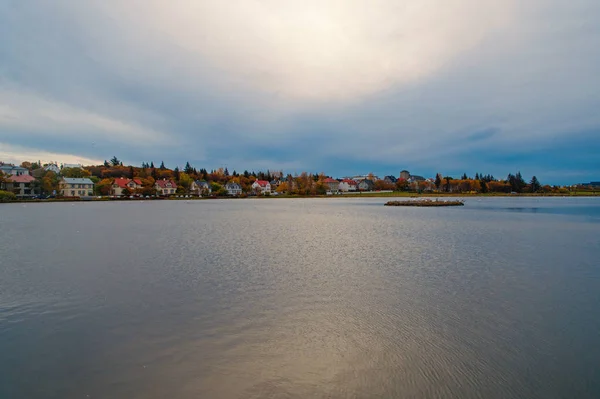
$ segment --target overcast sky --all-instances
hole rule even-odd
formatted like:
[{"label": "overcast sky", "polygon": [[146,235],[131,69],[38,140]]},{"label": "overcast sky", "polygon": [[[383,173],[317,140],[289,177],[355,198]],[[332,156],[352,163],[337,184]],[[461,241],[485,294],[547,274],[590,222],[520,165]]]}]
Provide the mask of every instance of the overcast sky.
[{"label": "overcast sky", "polygon": [[364,0],[227,0],[0,0],[0,161],[32,160],[95,163],[116,155],[126,163],[163,162],[172,167],[190,161],[195,167],[217,168],[322,172],[335,176],[369,173],[398,175],[403,168],[420,175],[493,173],[497,178],[520,170],[527,180],[534,174],[544,183],[574,183],[600,179],[600,1],[596,0]]}]

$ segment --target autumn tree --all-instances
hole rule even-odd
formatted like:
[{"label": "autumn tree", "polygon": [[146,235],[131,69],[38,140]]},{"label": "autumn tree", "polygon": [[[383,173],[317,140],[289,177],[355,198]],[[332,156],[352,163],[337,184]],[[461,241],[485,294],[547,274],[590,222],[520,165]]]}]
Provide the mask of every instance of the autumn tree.
[{"label": "autumn tree", "polygon": [[64,168],[61,170],[61,174],[63,177],[72,178],[82,178],[91,176],[91,172],[85,169],[75,168]]},{"label": "autumn tree", "polygon": [[95,185],[96,190],[98,194],[106,196],[106,195],[110,195],[112,183],[112,180],[108,178],[104,178],[106,179],[103,179]]},{"label": "autumn tree", "polygon": [[184,172],[180,172],[179,175],[179,179],[178,181],[180,186],[182,186],[184,190],[184,192],[188,192],[191,185],[193,181],[191,177],[186,173]]}]

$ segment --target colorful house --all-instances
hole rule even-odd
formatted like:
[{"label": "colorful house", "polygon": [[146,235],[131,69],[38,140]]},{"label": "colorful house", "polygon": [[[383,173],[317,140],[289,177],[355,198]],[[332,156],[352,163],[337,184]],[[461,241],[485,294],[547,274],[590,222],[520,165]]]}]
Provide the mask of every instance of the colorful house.
[{"label": "colorful house", "polygon": [[163,179],[156,180],[155,185],[156,186],[154,186],[157,191],[159,195],[166,196],[172,195],[176,194],[177,186],[177,185],[174,181],[163,178]]}]

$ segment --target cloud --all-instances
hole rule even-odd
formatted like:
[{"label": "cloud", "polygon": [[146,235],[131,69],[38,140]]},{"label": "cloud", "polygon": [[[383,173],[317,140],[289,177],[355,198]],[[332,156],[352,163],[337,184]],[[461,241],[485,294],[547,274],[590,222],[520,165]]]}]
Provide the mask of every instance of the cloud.
[{"label": "cloud", "polygon": [[61,153],[57,153],[34,149],[0,142],[0,158],[5,162],[19,164],[25,160],[32,161],[40,161],[43,163],[65,163],[89,165],[98,165],[104,162],[98,159],[87,158],[72,154]]},{"label": "cloud", "polygon": [[101,136],[103,140],[133,140],[143,144],[155,143],[164,140],[164,135],[151,129],[145,128],[134,122],[121,120],[71,105],[55,101],[21,91],[0,90],[0,130],[5,131],[15,131],[40,132],[40,134],[49,134],[53,137],[62,136],[70,137],[74,135],[83,136],[90,140]]},{"label": "cloud", "polygon": [[355,0],[290,1],[268,0],[221,1],[99,0],[33,1],[0,3],[0,143],[57,153],[79,154],[83,157],[105,159],[114,155],[131,162],[164,160],[172,166],[190,161],[196,166],[210,168],[225,164],[231,169],[290,168],[289,172],[308,170],[340,175],[357,173],[364,169],[384,175],[407,167],[419,174],[479,171],[502,175],[519,163],[537,168],[529,159],[544,163],[536,148],[543,148],[564,172],[588,170],[587,176],[598,172],[598,166],[565,141],[574,140],[592,151],[600,151],[600,144],[592,133],[600,129],[600,56],[598,52],[600,3],[593,0],[532,0],[527,2],[458,0],[359,1]]}]

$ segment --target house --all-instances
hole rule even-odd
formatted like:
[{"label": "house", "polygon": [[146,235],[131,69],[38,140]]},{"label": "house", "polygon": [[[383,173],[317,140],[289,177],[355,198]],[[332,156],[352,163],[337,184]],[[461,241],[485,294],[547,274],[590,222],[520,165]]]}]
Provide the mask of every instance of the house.
[{"label": "house", "polygon": [[60,195],[67,197],[86,196],[93,196],[94,183],[88,178],[62,178],[59,184],[59,191]]},{"label": "house", "polygon": [[385,176],[383,180],[387,183],[395,184],[396,183],[398,179],[394,176],[392,175],[388,175],[390,176]]},{"label": "house", "polygon": [[122,178],[116,178],[111,186],[111,195],[118,196],[122,196],[124,190],[128,190],[130,196],[132,194],[137,190],[142,188],[142,183],[140,179],[130,179],[120,177]]},{"label": "house", "polygon": [[10,164],[0,164],[0,172],[1,172],[5,175],[11,175],[16,176],[25,175],[29,175],[29,170],[26,168],[21,167]]},{"label": "house", "polygon": [[163,179],[156,180],[155,185],[156,186],[154,186],[157,191],[159,195],[166,196],[173,195],[175,194],[177,189],[177,185],[174,181],[163,178]]},{"label": "house", "polygon": [[410,177],[411,176],[409,171],[405,170],[402,170],[400,173],[400,177],[398,178],[408,181]]},{"label": "house", "polygon": [[411,175],[409,179],[407,180],[411,183],[414,182],[424,182],[426,179],[422,176],[415,175]]},{"label": "house", "polygon": [[271,185],[268,181],[264,180],[256,180],[251,186],[253,190],[254,191],[258,193],[264,194],[267,193],[271,193]]},{"label": "house", "polygon": [[241,195],[242,191],[242,187],[237,183],[233,182],[228,182],[225,186],[228,195],[233,196]]},{"label": "house", "polygon": [[212,192],[210,184],[206,181],[202,180],[195,180],[190,186],[190,192],[195,195],[201,196],[202,195],[207,195],[211,193]]},{"label": "house", "polygon": [[358,189],[361,191],[372,191],[374,187],[374,185],[373,181],[368,179],[364,179],[358,183]]},{"label": "house", "polygon": [[338,192],[339,190],[339,181],[335,179],[331,178],[327,178],[322,182],[327,186],[328,190],[329,191],[334,192]]},{"label": "house", "polygon": [[58,165],[56,164],[52,164],[52,163],[44,166],[43,169],[45,171],[50,171],[58,175],[59,173],[60,175],[60,169]]},{"label": "house", "polygon": [[37,180],[34,177],[27,174],[23,174],[19,175],[10,175],[6,180],[5,189],[14,193],[18,197],[22,198],[31,197],[39,193],[39,189],[32,184]]},{"label": "house", "polygon": [[339,183],[338,190],[344,192],[354,192],[358,190],[358,186],[357,182],[351,179],[344,179]]}]

